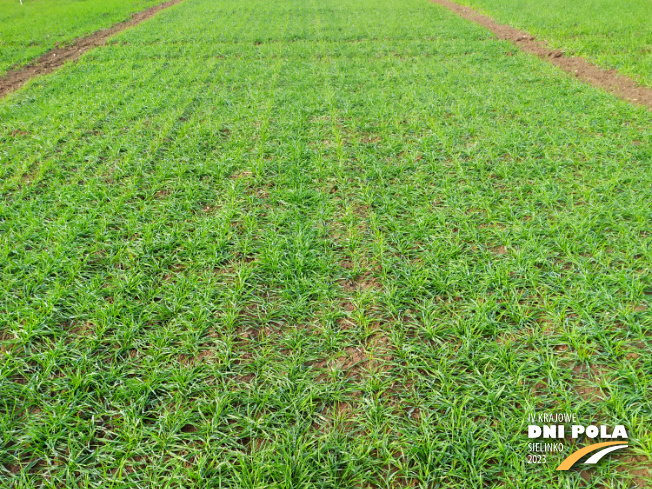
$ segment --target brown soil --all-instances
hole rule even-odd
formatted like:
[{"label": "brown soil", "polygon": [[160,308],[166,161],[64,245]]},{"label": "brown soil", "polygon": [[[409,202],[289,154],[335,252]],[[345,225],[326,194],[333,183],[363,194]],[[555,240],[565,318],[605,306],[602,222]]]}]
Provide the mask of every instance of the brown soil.
[{"label": "brown soil", "polygon": [[431,0],[431,1],[448,9],[465,19],[477,23],[494,33],[499,39],[511,41],[524,52],[535,55],[562,69],[585,83],[598,87],[632,103],[652,108],[652,89],[640,86],[635,81],[628,77],[620,74],[615,70],[606,70],[595,65],[580,57],[567,57],[560,51],[550,49],[545,41],[537,40],[531,35],[523,31],[506,25],[500,24],[490,17],[478,13],[470,8],[459,5],[449,0]]},{"label": "brown soil", "polygon": [[163,3],[133,14],[131,18],[106,29],[98,31],[88,36],[76,39],[70,45],[51,50],[22,67],[8,72],[0,78],[0,99],[18,89],[34,77],[50,73],[54,71],[68,61],[77,60],[85,51],[105,44],[110,37],[123,30],[136,25],[152,17],[160,11],[177,4],[184,0],[169,0]]}]

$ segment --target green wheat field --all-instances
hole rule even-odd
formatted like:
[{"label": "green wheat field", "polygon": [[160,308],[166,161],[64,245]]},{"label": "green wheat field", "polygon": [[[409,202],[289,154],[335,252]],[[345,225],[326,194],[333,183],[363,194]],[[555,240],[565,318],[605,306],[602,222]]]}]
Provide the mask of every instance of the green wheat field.
[{"label": "green wheat field", "polygon": [[[0,488],[631,488],[652,486],[652,113],[584,84],[427,0],[188,0],[171,8],[0,101]],[[580,464],[566,473],[554,470],[569,453],[592,439],[549,455],[547,464],[528,464],[528,413],[574,413],[583,424],[626,425],[630,446],[590,468]]]}]

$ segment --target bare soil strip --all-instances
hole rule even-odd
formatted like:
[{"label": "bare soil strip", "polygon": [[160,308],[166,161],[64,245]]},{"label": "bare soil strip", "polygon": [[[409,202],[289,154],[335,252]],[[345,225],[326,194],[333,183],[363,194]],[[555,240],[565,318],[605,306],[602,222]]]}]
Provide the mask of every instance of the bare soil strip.
[{"label": "bare soil strip", "polygon": [[613,70],[607,70],[599,67],[580,57],[566,56],[560,51],[550,49],[545,41],[535,39],[535,37],[525,32],[507,25],[500,24],[490,17],[480,14],[471,8],[459,5],[449,0],[430,0],[433,2],[444,7],[465,19],[476,23],[493,32],[499,39],[511,41],[524,52],[535,55],[558,67],[582,81],[607,91],[625,100],[652,109],[652,89],[640,86],[632,79]]},{"label": "bare soil strip", "polygon": [[133,14],[129,19],[114,25],[109,28],[98,31],[88,36],[79,38],[73,41],[72,44],[49,51],[22,67],[8,72],[0,78],[0,99],[21,87],[33,78],[53,72],[66,62],[75,60],[88,50],[105,44],[110,37],[119,32],[128,28],[139,24],[155,15],[160,11],[182,2],[184,0],[169,0],[163,3]]}]

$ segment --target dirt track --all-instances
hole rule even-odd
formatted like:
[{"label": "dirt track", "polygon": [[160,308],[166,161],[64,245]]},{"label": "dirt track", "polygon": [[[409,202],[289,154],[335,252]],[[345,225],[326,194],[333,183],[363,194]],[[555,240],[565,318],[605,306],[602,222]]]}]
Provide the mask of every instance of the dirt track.
[{"label": "dirt track", "polygon": [[490,17],[478,13],[470,8],[459,5],[449,0],[430,0],[452,11],[461,17],[481,25],[495,34],[499,39],[511,41],[521,50],[545,60],[574,76],[583,82],[598,87],[632,103],[652,108],[652,89],[640,86],[635,81],[628,77],[620,74],[615,70],[607,70],[599,67],[580,57],[565,57],[562,52],[550,49],[545,41],[537,40],[531,35],[518,29],[498,23]]},{"label": "dirt track", "polygon": [[127,20],[114,25],[109,28],[98,31],[88,36],[76,39],[70,45],[49,51],[22,67],[15,70],[11,70],[4,75],[0,77],[0,98],[20,88],[32,78],[53,72],[67,61],[74,60],[90,49],[105,44],[109,37],[123,30],[136,25],[152,17],[160,11],[179,3],[184,0],[168,0],[168,1],[134,14]]}]

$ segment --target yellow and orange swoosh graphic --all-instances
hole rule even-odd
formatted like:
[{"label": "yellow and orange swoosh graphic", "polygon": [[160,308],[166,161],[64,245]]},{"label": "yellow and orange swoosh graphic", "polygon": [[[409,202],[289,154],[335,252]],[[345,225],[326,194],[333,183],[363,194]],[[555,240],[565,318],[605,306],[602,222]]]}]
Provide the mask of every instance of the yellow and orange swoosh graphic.
[{"label": "yellow and orange swoosh graphic", "polygon": [[[590,445],[579,450],[573,453],[568,457],[558,466],[556,470],[568,470],[581,458],[585,455],[599,449],[614,446],[614,448],[605,450],[605,454],[611,451],[618,449],[628,447],[627,443],[621,442],[605,442]],[[595,461],[598,461],[602,456],[595,457]],[[620,445],[619,447],[615,447],[615,445]],[[593,461],[588,463],[594,463]]]}]

